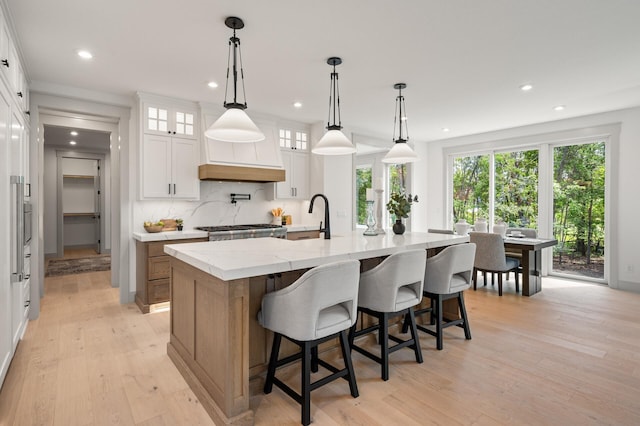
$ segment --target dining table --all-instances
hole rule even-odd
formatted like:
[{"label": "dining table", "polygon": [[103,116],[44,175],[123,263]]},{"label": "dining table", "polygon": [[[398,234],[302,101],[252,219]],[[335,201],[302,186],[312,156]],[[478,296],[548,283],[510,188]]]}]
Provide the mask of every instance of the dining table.
[{"label": "dining table", "polygon": [[542,249],[555,246],[559,243],[556,239],[538,238],[518,237],[506,236],[504,240],[504,246],[507,251],[520,251],[522,254],[521,262],[522,282],[522,295],[527,296],[532,296],[542,290]]}]

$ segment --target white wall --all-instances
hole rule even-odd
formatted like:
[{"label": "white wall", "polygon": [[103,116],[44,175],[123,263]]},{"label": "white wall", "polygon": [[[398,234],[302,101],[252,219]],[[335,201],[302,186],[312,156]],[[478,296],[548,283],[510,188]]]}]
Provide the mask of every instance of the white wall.
[{"label": "white wall", "polygon": [[546,134],[584,129],[620,123],[619,141],[613,141],[614,149],[607,154],[613,156],[613,177],[617,182],[612,189],[610,208],[611,214],[611,242],[614,255],[610,261],[610,287],[640,292],[640,259],[637,255],[637,243],[640,239],[640,228],[637,224],[640,210],[640,196],[638,196],[638,183],[640,179],[638,164],[640,157],[640,108],[630,109],[586,116],[469,136],[420,144],[416,148],[418,154],[422,159],[426,159],[426,167],[415,170],[415,178],[416,192],[428,194],[428,202],[419,205],[420,210],[424,209],[424,220],[414,222],[415,230],[424,230],[428,227],[442,227],[445,222],[445,195],[446,170],[443,149],[454,146],[484,144],[516,138],[529,138],[534,140],[545,141]]},{"label": "white wall", "polygon": [[[57,211],[57,158],[55,149],[45,146],[44,151],[43,187],[44,203],[43,211],[52,213]],[[43,220],[44,242],[44,251],[45,255],[55,254],[57,251],[57,214],[43,214]]]}]

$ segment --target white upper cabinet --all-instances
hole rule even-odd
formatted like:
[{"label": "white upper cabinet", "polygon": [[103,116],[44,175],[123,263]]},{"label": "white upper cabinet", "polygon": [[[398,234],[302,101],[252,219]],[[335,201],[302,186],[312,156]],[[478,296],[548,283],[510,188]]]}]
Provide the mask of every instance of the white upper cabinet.
[{"label": "white upper cabinet", "polygon": [[298,199],[303,200],[309,198],[309,165],[308,142],[308,133],[301,130],[295,130],[280,128],[278,132],[279,147],[281,148],[281,155],[285,171],[285,181],[272,184],[266,190],[267,198],[272,199]]},{"label": "white upper cabinet", "polygon": [[200,185],[198,174],[198,167],[200,162],[199,129],[197,122],[197,107],[188,102],[157,97],[152,95],[140,95],[141,126],[140,145],[140,199],[174,199],[195,200],[199,199]]},{"label": "white upper cabinet", "polygon": [[186,108],[171,106],[161,105],[154,103],[144,103],[144,133],[148,134],[167,135],[184,138],[193,139],[199,138],[196,133],[198,128],[196,124],[197,113],[195,109],[193,110]]},{"label": "white upper cabinet", "polygon": [[3,78],[7,88],[15,102],[16,107],[20,110],[22,115],[26,115],[29,105],[29,94],[27,81],[23,66],[20,62],[17,49],[11,37],[9,28],[0,12],[0,76]]}]

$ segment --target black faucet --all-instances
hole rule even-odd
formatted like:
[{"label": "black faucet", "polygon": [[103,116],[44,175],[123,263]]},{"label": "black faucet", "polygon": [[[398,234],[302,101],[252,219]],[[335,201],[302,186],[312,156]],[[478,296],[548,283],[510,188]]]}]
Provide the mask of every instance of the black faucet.
[{"label": "black faucet", "polygon": [[325,211],[324,209],[325,216],[324,220],[325,228],[322,228],[322,222],[320,223],[320,227],[319,231],[324,233],[324,239],[331,239],[330,228],[330,223],[329,204],[328,200],[326,196],[322,194],[316,194],[311,197],[308,213],[312,213],[313,209],[314,201],[317,197],[323,197],[325,204]]}]

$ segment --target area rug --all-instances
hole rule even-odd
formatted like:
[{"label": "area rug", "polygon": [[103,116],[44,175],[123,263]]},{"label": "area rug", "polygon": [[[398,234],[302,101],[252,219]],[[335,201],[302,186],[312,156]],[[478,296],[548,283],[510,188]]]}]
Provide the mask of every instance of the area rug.
[{"label": "area rug", "polygon": [[110,270],[111,266],[110,255],[106,255],[104,256],[94,256],[81,258],[67,259],[52,259],[48,261],[47,268],[45,276],[48,277],[74,274]]}]

